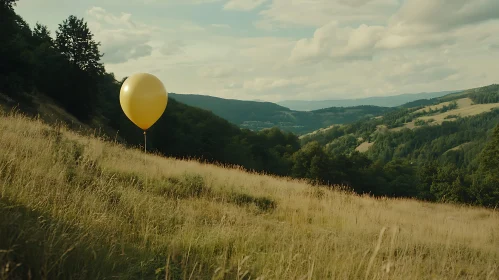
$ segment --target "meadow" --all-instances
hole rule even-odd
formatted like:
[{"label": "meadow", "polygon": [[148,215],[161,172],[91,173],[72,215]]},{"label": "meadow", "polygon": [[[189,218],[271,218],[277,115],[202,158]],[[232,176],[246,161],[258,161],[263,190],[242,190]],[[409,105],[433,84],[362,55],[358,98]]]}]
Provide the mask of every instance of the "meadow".
[{"label": "meadow", "polygon": [[[417,128],[416,123],[419,120],[428,121],[432,120],[428,125],[441,125],[445,121],[451,121],[456,120],[457,117],[467,117],[474,116],[491,111],[493,109],[499,107],[499,103],[477,104],[473,104],[473,101],[467,97],[456,100],[458,107],[455,109],[449,110],[443,113],[438,113],[420,117],[416,118],[410,122],[404,124],[403,126],[390,129],[390,131],[400,131],[405,128],[413,129]],[[429,112],[429,110],[437,110],[442,108],[451,104],[450,100],[449,102],[443,102],[436,105],[426,106],[425,107],[415,111],[414,113],[425,112]]]},{"label": "meadow", "polygon": [[80,135],[61,126],[49,126],[40,120],[9,113],[0,116],[0,247],[0,279],[345,279],[499,279],[499,214],[494,210],[457,205],[429,203],[414,200],[375,198],[355,195],[343,189],[309,185],[305,182],[253,173],[235,167],[210,165],[191,160],[180,160],[144,153],[140,148],[130,149],[96,135]]}]

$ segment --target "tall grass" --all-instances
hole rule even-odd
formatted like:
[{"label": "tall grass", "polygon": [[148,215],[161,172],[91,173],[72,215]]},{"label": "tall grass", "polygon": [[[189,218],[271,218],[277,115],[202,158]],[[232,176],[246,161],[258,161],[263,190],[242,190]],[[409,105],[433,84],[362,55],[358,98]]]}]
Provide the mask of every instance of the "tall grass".
[{"label": "tall grass", "polygon": [[248,173],[240,170],[143,154],[139,149],[127,149],[115,143],[103,141],[95,136],[84,137],[60,127],[52,127],[20,115],[9,114],[0,116],[0,279],[499,279],[499,220],[497,212],[479,208],[436,204],[400,199],[376,199],[308,185],[300,181]]}]

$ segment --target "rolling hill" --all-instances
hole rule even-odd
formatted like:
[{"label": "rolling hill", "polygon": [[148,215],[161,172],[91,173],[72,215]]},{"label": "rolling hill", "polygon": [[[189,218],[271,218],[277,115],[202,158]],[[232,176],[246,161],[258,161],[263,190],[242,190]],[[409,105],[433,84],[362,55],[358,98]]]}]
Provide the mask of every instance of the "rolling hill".
[{"label": "rolling hill", "polygon": [[374,106],[358,106],[345,108],[341,107],[336,107],[308,112],[294,111],[282,106],[269,102],[247,101],[227,99],[203,95],[185,94],[177,94],[173,93],[169,96],[178,101],[191,106],[201,108],[212,112],[216,115],[221,117],[242,128],[246,128],[257,131],[268,128],[275,127],[298,134],[302,134],[335,124],[341,124],[354,122],[362,119],[380,115],[394,109],[390,108]]},{"label": "rolling hill", "polygon": [[[477,279],[498,278],[498,219],[496,211],[479,207],[497,208],[499,200],[499,109],[485,110],[499,102],[498,85],[448,95],[438,100],[418,100],[418,107],[389,109],[377,117],[377,107],[357,107],[365,118],[348,124],[339,124],[299,138],[276,127],[259,131],[243,129],[207,110],[190,106],[171,98],[164,114],[148,132],[148,153],[142,153],[143,133],[123,115],[118,98],[121,82],[105,70],[98,47],[84,21],[72,15],[60,25],[55,39],[45,26],[38,24],[32,29],[13,9],[14,1],[3,1],[0,6],[2,40],[0,44],[0,106],[8,111],[14,107],[25,114],[0,112],[0,279],[366,279],[370,278],[411,279]],[[348,121],[359,119],[359,112],[348,108],[327,108],[298,118],[291,112],[270,104],[270,110],[281,110],[291,118],[316,122],[316,127],[328,127],[332,117]],[[366,152],[355,151],[363,141]],[[448,115],[460,109],[461,116]],[[414,128],[404,127],[414,120]]]},{"label": "rolling hill", "polygon": [[349,107],[366,105],[388,107],[396,107],[417,100],[439,97],[458,91],[446,91],[425,93],[405,94],[391,96],[375,97],[371,97],[356,99],[325,100],[316,100],[312,101],[308,100],[286,100],[278,102],[276,104],[298,111],[310,111],[322,109],[330,107]]},{"label": "rolling hill", "polygon": [[[376,159],[391,160],[395,158],[405,158],[415,161],[423,161],[433,159],[439,159],[444,160],[445,157],[457,157],[459,165],[472,164],[479,148],[483,146],[488,136],[499,121],[499,85],[492,85],[474,89],[472,89],[450,94],[437,98],[413,101],[400,107],[395,111],[362,122],[323,129],[301,136],[302,143],[317,141],[329,149],[348,153],[354,150],[366,152]],[[475,146],[465,148],[461,145],[474,142]],[[447,151],[453,151],[452,156]]]},{"label": "rolling hill", "polygon": [[499,274],[492,264],[499,262],[499,218],[493,210],[421,202],[405,199],[375,199],[334,189],[310,185],[300,181],[249,173],[237,169],[151,155],[108,141],[75,133],[63,127],[55,127],[18,115],[2,115],[0,122],[0,166],[0,278],[5,279],[247,279],[358,279],[372,278],[409,279],[453,279],[458,275],[467,279],[497,279]]}]

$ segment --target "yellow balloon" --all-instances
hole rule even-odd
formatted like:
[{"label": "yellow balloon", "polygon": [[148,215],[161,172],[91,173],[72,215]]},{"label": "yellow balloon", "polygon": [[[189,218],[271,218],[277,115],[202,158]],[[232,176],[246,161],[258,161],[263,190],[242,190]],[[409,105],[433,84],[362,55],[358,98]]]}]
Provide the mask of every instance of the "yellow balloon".
[{"label": "yellow balloon", "polygon": [[164,112],[166,108],[168,100],[168,93],[164,87],[163,83],[155,76],[147,73],[137,73],[127,78],[123,84],[120,91],[120,102],[122,109],[127,117],[136,125],[140,128],[145,131],[153,125],[161,116]]}]

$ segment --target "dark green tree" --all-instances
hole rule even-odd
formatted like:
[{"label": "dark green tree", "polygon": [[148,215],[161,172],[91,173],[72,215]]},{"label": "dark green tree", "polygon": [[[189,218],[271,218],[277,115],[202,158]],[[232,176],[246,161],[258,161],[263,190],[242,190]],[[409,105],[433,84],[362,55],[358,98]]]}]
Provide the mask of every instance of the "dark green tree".
[{"label": "dark green tree", "polygon": [[7,9],[12,10],[18,0],[0,0],[0,9]]},{"label": "dark green tree", "polygon": [[55,72],[58,76],[60,84],[56,99],[70,112],[83,121],[88,121],[93,118],[96,111],[99,100],[99,83],[100,77],[105,73],[103,65],[100,62],[101,55],[98,48],[100,43],[94,41],[93,35],[89,29],[86,22],[74,16],[69,16],[59,27],[56,33],[55,46],[60,54],[64,57],[67,63],[58,61]]},{"label": "dark green tree", "polygon": [[499,125],[497,125],[493,131],[490,139],[479,156],[479,166],[474,179],[472,187],[472,193],[479,204],[490,207],[499,205]]},{"label": "dark green tree", "polygon": [[37,23],[34,28],[33,31],[33,37],[35,45],[47,44],[52,47],[53,41],[47,26],[39,23]]},{"label": "dark green tree", "polygon": [[96,42],[93,38],[93,35],[88,27],[86,22],[82,19],[79,19],[75,16],[71,15],[61,24],[56,32],[56,38],[55,43],[59,51],[72,63],[82,70],[94,74],[103,74],[104,68],[100,61],[103,55],[99,50],[100,42]]}]

